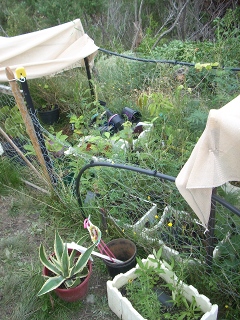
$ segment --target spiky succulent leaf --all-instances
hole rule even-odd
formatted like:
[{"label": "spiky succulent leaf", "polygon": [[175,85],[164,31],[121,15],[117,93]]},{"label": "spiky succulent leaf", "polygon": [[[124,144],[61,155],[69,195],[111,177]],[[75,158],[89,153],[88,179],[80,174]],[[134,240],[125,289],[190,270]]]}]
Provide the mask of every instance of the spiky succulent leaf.
[{"label": "spiky succulent leaf", "polygon": [[87,234],[85,235],[79,239],[79,242],[78,240],[77,245],[83,245],[84,242],[89,238],[89,234]]},{"label": "spiky succulent leaf", "polygon": [[69,288],[73,288],[77,286],[81,283],[81,279],[79,278],[75,278],[77,279],[70,279],[65,282],[66,287]]},{"label": "spiky succulent leaf", "polygon": [[70,273],[70,278],[74,275],[75,275],[82,271],[83,269],[86,265],[89,259],[91,254],[95,247],[95,244],[94,244],[88,248],[84,253],[80,255],[75,265],[72,269]]},{"label": "spiky succulent leaf", "polygon": [[55,234],[54,251],[55,254],[58,261],[61,261],[63,252],[64,250],[64,244],[61,237],[60,236],[57,230],[56,230]]},{"label": "spiky succulent leaf", "polygon": [[62,266],[61,262],[56,259],[54,255],[51,256],[50,255],[48,259],[60,270],[58,271],[62,273]]},{"label": "spiky succulent leaf", "polygon": [[62,255],[61,263],[62,269],[62,273],[63,271],[62,275],[66,278],[71,277],[69,276],[70,272],[70,258],[68,252],[67,243],[66,245],[65,243],[64,248]]},{"label": "spiky succulent leaf", "polygon": [[75,260],[77,252],[76,250],[72,250],[70,256],[70,268],[72,268],[74,266],[75,262]]},{"label": "spiky succulent leaf", "polygon": [[57,275],[60,274],[61,270],[59,270],[59,268],[49,260],[46,254],[45,249],[41,243],[39,250],[39,257],[42,264],[48,269]]},{"label": "spiky succulent leaf", "polygon": [[80,279],[87,277],[89,272],[88,268],[86,267],[84,267],[82,271],[80,271],[82,272],[76,275],[72,278],[65,281],[65,286],[69,288],[78,286],[81,282],[82,280]]},{"label": "spiky succulent leaf", "polygon": [[38,296],[40,296],[49,292],[59,287],[65,280],[65,278],[60,275],[57,276],[49,278],[44,284],[38,293]]},{"label": "spiky succulent leaf", "polygon": [[87,266],[85,266],[81,272],[82,273],[77,274],[77,277],[81,279],[87,277],[89,271]]}]

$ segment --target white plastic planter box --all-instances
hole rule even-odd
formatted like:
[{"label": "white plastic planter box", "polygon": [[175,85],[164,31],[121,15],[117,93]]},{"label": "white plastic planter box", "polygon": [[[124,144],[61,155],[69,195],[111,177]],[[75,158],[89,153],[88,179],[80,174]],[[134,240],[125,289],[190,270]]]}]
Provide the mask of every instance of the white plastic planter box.
[{"label": "white plastic planter box", "polygon": [[237,196],[238,198],[240,195],[240,187],[238,187],[234,185],[233,185],[229,182],[226,183],[220,187],[225,191],[223,192],[230,193],[231,193]]},{"label": "white plastic planter box", "polygon": [[[147,222],[151,223],[150,224],[154,221],[155,217],[157,214],[157,204],[150,202],[150,201],[139,198],[138,198],[140,202],[143,202],[148,205],[150,209],[135,223],[133,225],[126,223],[125,222],[122,226],[126,228],[127,229],[132,228],[134,232],[138,231],[141,231],[144,227]],[[109,217],[116,223],[119,223],[120,220],[113,217]],[[133,198],[137,198],[136,196],[130,195]]]},{"label": "white plastic planter box", "polygon": [[4,152],[1,142],[0,145],[0,157]]},{"label": "white plastic planter box", "polygon": [[[178,211],[174,209],[174,208],[170,206],[166,206],[160,219],[157,224],[150,228],[146,228],[142,230],[142,237],[151,242],[157,243],[155,242],[157,241],[162,248],[162,255],[164,259],[168,260],[172,257],[180,261],[184,260],[180,257],[180,256],[179,252],[177,250],[173,249],[166,245],[165,244],[161,239],[156,240],[154,236],[153,238],[154,233],[164,225],[168,216],[169,216],[169,213],[173,212],[173,214],[181,216],[185,216],[189,214],[188,213],[183,211]],[[196,262],[196,259],[189,259],[188,261],[189,263]]]},{"label": "white plastic planter box", "polygon": [[[123,297],[119,289],[128,283],[129,279],[134,279],[138,277],[135,273],[136,268],[138,268],[138,264],[137,266],[124,274],[120,274],[115,277],[112,281],[107,281],[107,289],[108,303],[111,310],[117,315],[119,319],[126,320],[147,320],[140,315],[133,307],[129,300],[125,297]],[[178,283],[178,288],[181,288],[183,296],[191,303],[194,296],[197,303],[200,308],[204,314],[202,315],[201,320],[216,320],[218,312],[218,305],[212,305],[209,299],[205,295],[199,294],[198,290],[192,286],[187,285],[181,281],[178,281],[178,279],[174,272],[168,269],[163,262],[161,266],[165,273],[160,273],[160,277],[165,281],[174,285]],[[142,259],[144,265],[148,260],[149,266],[158,266],[152,262],[147,259]],[[148,256],[153,258],[153,255]]]},{"label": "white plastic planter box", "polygon": [[[156,244],[156,241],[155,237],[153,236],[156,231],[162,227],[165,223],[167,218],[171,212],[176,216],[187,216],[188,214],[189,213],[183,211],[179,211],[170,206],[166,206],[160,219],[157,224],[150,228],[144,228],[142,231],[142,236],[146,239],[151,242],[155,242]],[[163,248],[163,252],[162,254],[164,259],[168,260],[172,257],[180,261],[183,261],[180,254],[178,250],[173,249],[166,245],[165,244],[161,239],[158,239],[157,241],[162,248]],[[214,248],[213,254],[213,258],[217,258],[220,254],[219,249],[219,245],[227,241],[229,237],[228,233],[223,240]],[[187,260],[189,263],[193,263],[200,262],[198,259],[192,258]],[[199,223],[197,219],[194,219],[195,223],[200,225],[202,226],[200,222]]]}]

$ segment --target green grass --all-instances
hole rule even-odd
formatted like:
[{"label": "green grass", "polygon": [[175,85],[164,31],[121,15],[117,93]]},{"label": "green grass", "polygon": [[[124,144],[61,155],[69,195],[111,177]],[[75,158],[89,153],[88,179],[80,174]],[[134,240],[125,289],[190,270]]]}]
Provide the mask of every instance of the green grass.
[{"label": "green grass", "polygon": [[[108,307],[106,297],[106,282],[108,278],[105,265],[99,260],[94,261],[94,277],[96,281],[90,291],[94,296],[94,304],[84,302],[80,301],[70,304],[60,300],[54,293],[38,297],[37,294],[44,281],[42,274],[42,266],[39,260],[38,253],[38,249],[41,242],[47,247],[47,252],[52,253],[53,240],[55,229],[58,229],[64,240],[71,242],[76,241],[88,231],[83,230],[83,224],[82,217],[72,210],[71,205],[66,211],[66,206],[55,197],[44,197],[43,194],[22,187],[21,192],[16,192],[14,196],[3,197],[0,201],[7,200],[9,205],[5,210],[1,212],[0,245],[0,259],[1,263],[0,272],[0,291],[1,297],[0,301],[1,315],[1,319],[6,320],[10,318],[14,320],[35,320],[59,319],[63,320],[88,319],[90,313],[94,319],[102,316],[106,319],[115,319]],[[101,290],[101,296],[93,289]]]},{"label": "green grass", "polygon": [[0,170],[1,174],[0,175],[0,194],[5,195],[9,192],[11,192],[9,188],[8,190],[8,187],[17,188],[22,184],[20,177],[19,172],[17,169],[16,165],[15,165],[7,158],[2,158],[0,162]]},{"label": "green grass", "polygon": [[[71,115],[83,116],[82,133],[99,138],[89,151],[88,141],[79,147],[77,155],[58,158],[51,155],[58,178],[58,182],[50,196],[25,187],[21,181],[22,177],[37,184],[40,182],[26,166],[18,166],[3,155],[0,160],[0,194],[8,198],[9,204],[7,215],[10,227],[1,231],[0,250],[0,258],[3,263],[0,268],[0,292],[3,297],[0,301],[3,320],[12,319],[75,319],[86,306],[82,303],[74,303],[71,307],[53,295],[51,301],[47,295],[38,299],[36,295],[43,283],[40,263],[38,259],[38,246],[42,241],[51,253],[55,229],[59,230],[64,240],[76,241],[84,231],[83,218],[75,196],[74,179],[81,168],[91,160],[92,156],[112,158],[114,162],[129,163],[170,175],[176,176],[189,157],[196,143],[204,130],[209,110],[213,108],[218,109],[238,95],[240,84],[238,74],[221,69],[197,71],[193,68],[187,69],[185,81],[179,82],[175,76],[180,66],[141,63],[105,55],[98,53],[95,65],[97,74],[92,81],[96,90],[95,102],[99,99],[105,101],[112,112],[120,114],[125,106],[141,111],[143,121],[152,122],[153,128],[148,137],[138,144],[136,151],[119,152],[118,148],[105,150],[111,139],[100,134],[100,127],[104,122],[99,117],[95,126],[89,126],[90,119],[98,111],[100,115],[105,109],[91,100],[86,74],[84,70],[69,71],[50,79],[29,81],[30,91],[36,104],[41,98],[50,100],[57,97],[62,112],[60,122],[54,126],[44,128],[52,133],[62,130],[69,135],[68,141],[75,146],[79,144],[84,135],[71,132],[69,120]],[[158,179],[120,170],[110,170],[103,168],[91,168],[84,173],[81,183],[81,194],[84,200],[88,190],[100,194],[102,203],[107,206],[106,196],[114,192],[118,196],[123,191],[156,202],[158,206],[158,215],[155,222],[160,218],[166,204],[170,204],[179,209],[189,211],[188,207],[177,192],[175,186],[161,183]],[[211,301],[220,305],[220,319],[238,319],[240,306],[235,297],[236,289],[239,282],[239,275],[228,262],[231,257],[227,255],[214,264],[213,273],[208,272],[203,268],[188,270],[187,266],[179,264],[179,274],[197,287],[201,293],[208,295]],[[137,244],[139,257],[145,257],[158,243],[149,244],[138,235],[118,227],[107,220],[107,230],[102,230],[105,243],[113,238],[125,236],[130,238]],[[216,235],[221,241],[225,233],[229,230],[239,235],[239,219],[218,207]],[[187,60],[195,49],[192,43],[185,43],[183,49],[181,43],[174,42],[155,51],[155,58],[159,54],[170,58],[177,52],[179,59]],[[105,295],[97,297],[90,309],[94,318],[111,319]],[[214,62],[216,56],[220,54],[220,44],[214,47],[214,54],[211,55],[211,46],[204,42],[199,51],[199,58],[208,58],[208,62]],[[86,215],[91,214],[92,221],[100,227],[102,222],[99,207],[85,204]],[[97,260],[94,271],[97,276],[106,277],[105,265]],[[233,204],[239,207],[239,201],[234,197],[220,190],[220,194]],[[48,90],[43,93],[39,88],[39,83],[48,85]],[[228,292],[223,283],[227,281],[229,288]],[[126,211],[129,206],[126,199],[125,203]],[[228,267],[229,275],[224,274]],[[207,53],[204,57],[204,47]]]}]

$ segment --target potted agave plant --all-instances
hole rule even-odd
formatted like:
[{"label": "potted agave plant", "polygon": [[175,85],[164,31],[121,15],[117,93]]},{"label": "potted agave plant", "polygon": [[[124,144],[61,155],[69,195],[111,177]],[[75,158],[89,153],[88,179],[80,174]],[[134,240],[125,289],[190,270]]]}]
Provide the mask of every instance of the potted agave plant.
[{"label": "potted agave plant", "polygon": [[[58,297],[59,297],[63,300],[70,302],[76,301],[84,298],[87,293],[90,276],[92,272],[92,263],[90,259],[91,254],[96,245],[94,244],[81,253],[76,250],[71,249],[67,243],[64,243],[57,230],[55,234],[54,251],[53,255],[47,256],[44,246],[41,243],[39,250],[39,254],[40,260],[44,267],[43,270],[43,274],[46,281],[38,293],[38,297],[54,290]],[[86,239],[86,235],[76,243],[81,246]]]}]

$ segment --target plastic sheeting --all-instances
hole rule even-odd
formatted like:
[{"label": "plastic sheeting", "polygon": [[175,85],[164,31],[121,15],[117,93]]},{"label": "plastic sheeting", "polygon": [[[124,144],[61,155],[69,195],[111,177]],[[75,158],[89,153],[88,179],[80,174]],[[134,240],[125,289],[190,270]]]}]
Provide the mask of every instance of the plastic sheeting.
[{"label": "plastic sheeting", "polygon": [[207,227],[210,215],[212,188],[217,187],[229,181],[240,181],[240,166],[239,162],[240,156],[240,95],[234,99],[223,107],[217,110],[210,110],[205,130],[195,146],[190,157],[176,178],[176,185],[179,191],[194,211],[203,224]]},{"label": "plastic sheeting", "polygon": [[13,37],[0,37],[0,82],[7,82],[7,78],[5,72],[5,67],[10,67],[13,72],[19,67],[24,67],[27,75],[27,79],[32,79],[54,74],[75,67],[84,66],[84,58],[88,56],[89,64],[91,65],[98,49],[94,42],[84,31],[80,19],[75,19],[77,20],[50,28],[34,32]]}]

